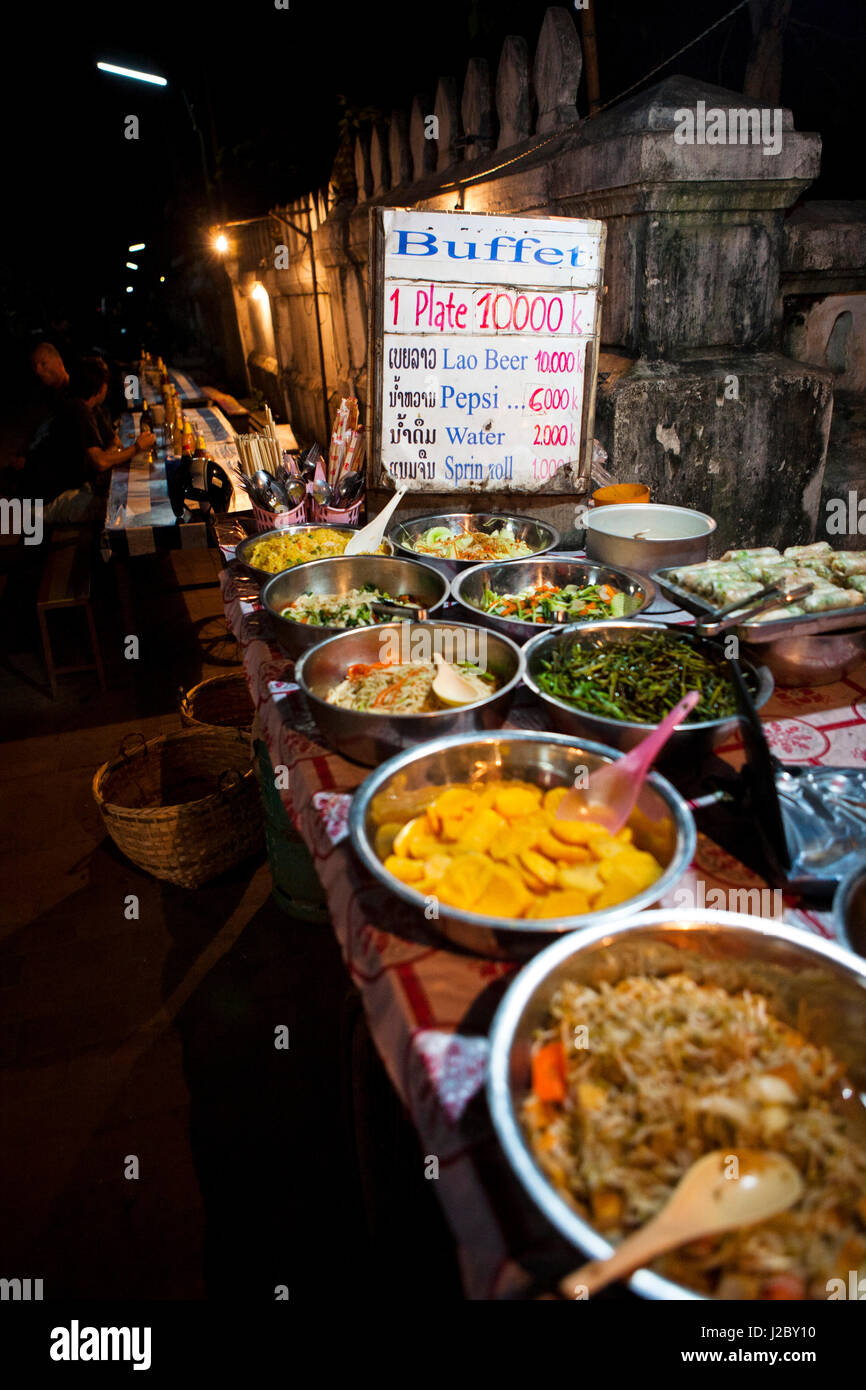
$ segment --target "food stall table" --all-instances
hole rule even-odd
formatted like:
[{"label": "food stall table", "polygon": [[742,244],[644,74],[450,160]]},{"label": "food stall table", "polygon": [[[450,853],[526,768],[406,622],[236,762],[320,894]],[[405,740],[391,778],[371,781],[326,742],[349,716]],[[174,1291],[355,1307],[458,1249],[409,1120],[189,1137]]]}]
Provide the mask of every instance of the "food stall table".
[{"label": "food stall table", "polygon": [[[204,543],[200,526],[179,526],[169,497],[166,469],[167,450],[163,447],[153,451],[153,461],[149,464],[147,454],[137,454],[127,463],[112,470],[105,529],[114,550],[118,541],[125,541],[128,555],[154,553],[158,547],[172,547]],[[185,413],[195,432],[203,434],[210,454],[218,463],[233,465],[238,461],[231,425],[217,407],[209,406],[202,409],[188,409]],[[121,419],[119,433],[124,446],[133,442],[140,430],[140,412],[127,412]],[[248,505],[246,498],[234,495],[231,510]]]},{"label": "food stall table", "polygon": [[[520,1297],[532,1284],[526,1268],[555,1267],[563,1245],[524,1197],[498,1149],[483,1101],[487,1051],[486,1030],[515,965],[446,949],[428,927],[364,872],[351,850],[346,826],[351,794],[368,772],[322,747],[292,673],[292,664],[272,639],[257,597],[258,587],[232,560],[231,523],[218,525],[219,543],[228,562],[220,577],[227,623],[236,639],[273,766],[288,768],[288,788],[280,793],[286,810],[313,855],[347,969],[361,994],[373,1041],[420,1137],[423,1154],[438,1158],[437,1194],[456,1240],[465,1293],[475,1299]],[[762,713],[770,746],[781,762],[859,766],[866,760],[866,668],[836,684],[812,689],[778,689]],[[699,833],[696,857],[676,892],[691,888],[698,902],[715,887],[727,892],[767,889],[765,881],[706,836]],[[783,914],[788,922],[830,938],[833,934],[831,914],[804,908],[786,893]],[[545,728],[544,714],[528,702],[517,701],[506,727]],[[735,764],[742,756],[742,743],[735,737],[719,752]],[[400,934],[382,928],[399,922]],[[677,906],[671,894],[662,905]]]}]

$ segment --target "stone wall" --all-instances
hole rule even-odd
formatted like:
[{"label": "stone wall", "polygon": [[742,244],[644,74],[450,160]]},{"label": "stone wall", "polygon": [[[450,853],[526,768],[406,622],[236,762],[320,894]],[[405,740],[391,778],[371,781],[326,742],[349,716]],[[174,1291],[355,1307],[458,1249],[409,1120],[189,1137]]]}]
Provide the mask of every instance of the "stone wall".
[{"label": "stone wall", "polygon": [[[351,151],[341,150],[330,185],[247,227],[227,230],[233,246],[227,260],[250,377],[306,441],[324,436],[318,314],[330,415],[341,395],[356,393],[366,407],[368,230],[370,205],[600,218],[607,224],[603,342],[596,433],[609,453],[609,471],[620,481],[648,481],[654,499],[707,507],[718,518],[717,544],[811,539],[825,462],[834,377],[832,367],[796,352],[784,321],[783,271],[792,257],[785,217],[819,172],[820,137],[794,130],[791,113],[753,107],[755,124],[734,129],[734,118],[747,117],[743,95],[674,76],[588,120],[575,107],[582,64],[581,48],[571,11],[549,8],[533,55],[519,35],[505,40],[495,75],[481,60],[471,59],[461,80],[443,75],[435,90],[360,132]],[[683,111],[705,118],[717,111],[730,122],[724,143],[683,141]],[[578,497],[533,495],[522,509],[542,514],[568,532]],[[265,349],[264,301],[252,298],[255,283],[267,289],[274,332],[272,352]],[[423,495],[406,513],[454,507],[455,495]],[[488,509],[519,503],[486,494],[469,504]],[[311,242],[318,284],[314,296]]]}]

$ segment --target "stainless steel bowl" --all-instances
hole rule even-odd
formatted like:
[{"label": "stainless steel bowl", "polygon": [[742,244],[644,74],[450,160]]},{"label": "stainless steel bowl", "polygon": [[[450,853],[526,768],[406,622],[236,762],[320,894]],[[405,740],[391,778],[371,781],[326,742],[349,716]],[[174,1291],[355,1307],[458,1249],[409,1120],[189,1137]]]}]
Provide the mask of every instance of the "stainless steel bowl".
[{"label": "stainless steel bowl", "polygon": [[639,606],[628,616],[630,620],[648,608],[657,595],[656,587],[650,579],[630,571],[597,565],[590,561],[569,559],[549,555],[542,559],[532,559],[477,565],[456,576],[451,583],[452,596],[468,619],[503,633],[522,645],[540,632],[561,628],[562,624],[532,622],[485,613],[479,606],[486,586],[498,593],[512,593],[525,587],[545,581],[561,586],[572,585],[607,584],[639,599]]},{"label": "stainless steel bowl", "polygon": [[282,617],[282,610],[296,599],[307,593],[326,595],[343,594],[370,584],[394,597],[406,594],[431,613],[441,608],[448,598],[449,588],[447,579],[431,567],[419,562],[389,556],[359,555],[338,557],[308,562],[274,576],[262,588],[261,601],[271,617],[280,645],[293,660],[309,648],[341,631],[356,629],[298,623]]},{"label": "stainless steel bowl", "polygon": [[861,956],[866,957],[866,852],[837,887],[833,902],[833,918],[837,934],[842,945]]},{"label": "stainless steel bowl", "polygon": [[[522,651],[509,638],[467,624],[433,620],[423,623],[401,622],[351,630],[329,638],[304,653],[295,669],[295,678],[305,693],[319,729],[326,741],[339,753],[366,766],[375,766],[396,754],[445,735],[501,727],[523,674]],[[349,665],[391,659],[398,649],[403,660],[426,659],[437,650],[447,659],[472,660],[499,679],[499,689],[471,705],[416,714],[351,710],[328,703],[327,693],[344,679]]]},{"label": "stainless steel bowl", "polygon": [[671,505],[640,503],[608,506],[591,509],[585,517],[587,555],[600,563],[626,567],[646,576],[661,567],[695,563],[707,559],[711,535],[716,529],[716,522],[711,516],[695,510]]},{"label": "stainless steel bowl", "polygon": [[750,644],[748,650],[752,656],[764,663],[779,685],[791,687],[820,685],[837,682],[866,661],[866,627],[858,629],[846,629],[806,635],[792,631],[771,642]]},{"label": "stainless steel bowl", "polygon": [[[395,895],[416,908],[426,920],[426,898],[387,872],[375,849],[374,799],[384,791],[513,778],[531,781],[541,787],[573,786],[578,768],[595,769],[618,756],[609,749],[587,741],[576,743],[572,738],[553,734],[511,730],[483,736],[471,733],[444,738],[393,758],[368,778],[355,793],[350,814],[350,833],[355,850],[369,871]],[[475,952],[498,957],[526,958],[554,937],[580,928],[609,923],[655,902],[676,885],[689,866],[696,847],[694,819],[682,798],[666,780],[653,772],[645,783],[637,805],[652,824],[647,834],[635,833],[635,843],[654,852],[665,869],[660,879],[629,902],[579,916],[542,920],[496,917],[441,905],[434,926],[448,939]]]},{"label": "stainless steel bowl", "polygon": [[[536,1163],[520,1123],[519,1113],[530,1086],[530,1052],[534,1030],[545,1022],[554,993],[564,981],[574,979],[593,985],[635,974],[661,975],[680,970],[697,980],[735,990],[748,989],[767,995],[773,1013],[815,1043],[829,1045],[859,1090],[866,1088],[866,962],[840,947],[782,923],[737,913],[653,910],[576,934],[551,944],[514,977],[496,1013],[491,1030],[487,1096],[494,1127],[507,1158],[526,1192],[556,1229],[588,1259],[605,1259],[613,1247],[559,1194]],[[695,1300],[703,1297],[644,1268],[628,1281],[634,1293],[656,1300]]]},{"label": "stainless steel bowl", "polygon": [[[237,562],[254,578],[261,582],[269,580],[273,577],[272,572],[258,568],[250,564],[246,557],[255,544],[269,538],[323,530],[331,530],[355,534],[359,528],[342,524],[323,522],[316,523],[301,523],[247,537],[238,544],[235,555]],[[394,546],[386,539],[382,541],[387,554],[394,554]],[[308,561],[303,563],[319,563],[319,561]],[[290,566],[290,570],[300,566]],[[278,573],[287,573],[287,569]]]},{"label": "stainless steel bowl", "polygon": [[[525,682],[546,707],[556,728],[579,737],[592,737],[609,746],[628,752],[657,725],[623,721],[586,712],[542,690],[537,682],[541,664],[552,657],[554,649],[562,642],[566,649],[577,641],[590,637],[600,644],[626,642],[646,633],[657,632],[687,641],[721,661],[721,649],[709,640],[697,638],[686,629],[667,627],[663,624],[640,619],[636,621],[609,620],[596,623],[581,623],[542,633],[523,649],[526,662]],[[658,759],[658,765],[667,770],[676,770],[684,766],[694,769],[705,754],[729,737],[738,722],[738,715],[681,725],[672,735]],[[757,668],[741,657],[740,664],[744,675],[752,680],[754,704],[759,708],[765,704],[773,691],[773,679],[765,667]]]},{"label": "stainless steel bowl", "polygon": [[444,559],[417,552],[414,547],[416,539],[433,526],[447,526],[455,535],[463,528],[479,531],[496,532],[506,523],[511,523],[515,536],[527,543],[535,554],[547,553],[560,542],[560,535],[556,528],[548,523],[525,516],[480,512],[476,513],[431,514],[393,523],[387,534],[399,555],[420,560],[433,566],[450,576],[477,565],[478,560],[456,560]]}]

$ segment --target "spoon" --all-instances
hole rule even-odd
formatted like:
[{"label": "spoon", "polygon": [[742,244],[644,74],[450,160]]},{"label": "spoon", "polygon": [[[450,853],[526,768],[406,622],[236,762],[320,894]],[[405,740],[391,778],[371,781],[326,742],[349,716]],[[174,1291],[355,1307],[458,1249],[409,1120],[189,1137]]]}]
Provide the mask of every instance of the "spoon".
[{"label": "spoon", "polygon": [[332,505],[334,498],[334,494],[332,488],[324,478],[317,478],[313,481],[311,490],[313,498],[318,505],[324,507],[328,507]]},{"label": "spoon", "polygon": [[290,476],[284,483],[286,492],[293,509],[297,508],[305,501],[307,494],[305,485],[299,477],[294,477]]},{"label": "spoon", "polygon": [[406,492],[406,487],[401,487],[375,518],[350,538],[344,554],[351,555],[376,552],[381,544],[387,524]]},{"label": "spoon", "polygon": [[364,474],[362,470],[357,471],[344,475],[339,481],[335,490],[335,505],[337,509],[344,510],[353,502],[361,491],[364,483]]},{"label": "spoon", "polygon": [[625,756],[594,771],[586,788],[571,788],[560,801],[556,811],[556,818],[564,820],[588,819],[603,825],[611,835],[616,834],[626,823],[634,807],[646,776],[654,760],[673,732],[701,700],[700,692],[692,691],[683,697],[658,726]]},{"label": "spoon", "polygon": [[432,687],[433,694],[447,707],[456,707],[476,702],[484,697],[485,691],[480,691],[450,663],[444,660],[441,653],[433,653],[433,659],[438,669]]},{"label": "spoon", "polygon": [[[617,1279],[624,1278],[659,1255],[700,1238],[763,1221],[789,1208],[803,1193],[804,1185],[800,1174],[788,1158],[778,1153],[747,1149],[726,1151],[722,1148],[701,1157],[687,1171],[656,1218],[624,1240],[607,1259],[587,1263],[561,1280],[558,1288],[565,1298],[574,1299],[581,1293],[591,1296]],[[733,1159],[737,1159],[737,1176],[729,1175]]]}]

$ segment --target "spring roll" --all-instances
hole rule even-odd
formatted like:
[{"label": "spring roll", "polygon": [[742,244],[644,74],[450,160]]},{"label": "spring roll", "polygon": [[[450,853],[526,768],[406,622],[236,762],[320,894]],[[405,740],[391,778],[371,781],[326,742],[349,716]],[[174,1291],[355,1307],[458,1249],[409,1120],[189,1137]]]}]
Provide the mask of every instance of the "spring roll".
[{"label": "spring roll", "polygon": [[748,561],[765,557],[772,557],[781,558],[778,549],[774,547],[764,547],[762,548],[729,550],[722,557],[722,561],[732,561],[738,563],[744,560]]},{"label": "spring roll", "polygon": [[800,600],[805,613],[815,613],[831,611],[860,605],[861,599],[855,590],[843,589],[833,585],[822,585]]},{"label": "spring roll", "polygon": [[805,545],[787,547],[783,553],[785,558],[801,560],[807,557],[832,554],[832,547],[827,541]]},{"label": "spring roll", "polygon": [[849,577],[859,574],[866,574],[866,551],[840,551],[835,553],[830,563],[835,576]]},{"label": "spring roll", "polygon": [[848,587],[850,590],[859,592],[862,595],[866,595],[866,575],[860,574],[849,577]]},{"label": "spring roll", "polygon": [[720,561],[710,561],[699,565],[687,566],[673,570],[669,576],[674,583],[693,592],[709,596],[713,581],[722,573],[728,574],[731,568]]},{"label": "spring roll", "polygon": [[748,599],[753,595],[759,592],[762,586],[759,582],[749,580],[744,578],[740,579],[727,578],[720,576],[713,583],[709,596],[718,608],[722,608],[742,599],[744,608]]},{"label": "spring roll", "polygon": [[753,623],[765,623],[804,615],[805,609],[798,604],[790,604],[769,609],[749,621],[749,627]]}]

